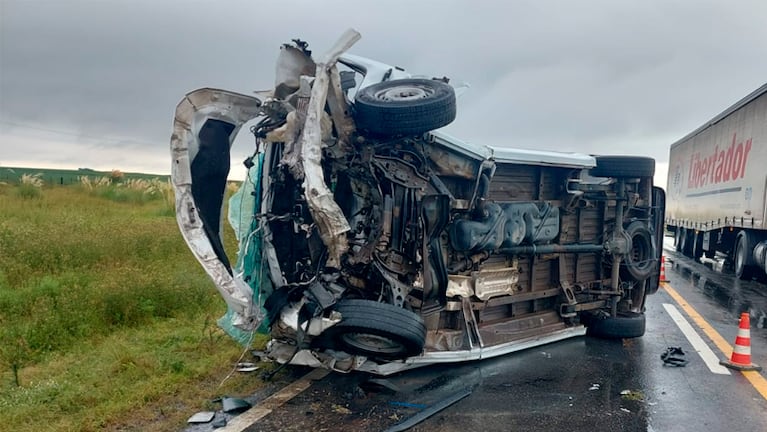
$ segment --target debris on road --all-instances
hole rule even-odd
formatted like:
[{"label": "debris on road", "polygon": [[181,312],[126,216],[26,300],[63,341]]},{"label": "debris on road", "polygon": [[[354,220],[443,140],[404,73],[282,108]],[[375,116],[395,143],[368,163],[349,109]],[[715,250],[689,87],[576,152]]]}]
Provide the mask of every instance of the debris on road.
[{"label": "debris on road", "polygon": [[258,370],[260,368],[253,363],[249,362],[240,362],[242,363],[237,363],[235,370],[238,372],[247,373],[253,372]]},{"label": "debris on road", "polygon": [[473,390],[469,388],[467,388],[456,393],[438,402],[410,417],[386,429],[384,432],[397,432],[404,431],[411,428],[432,416],[470,395]]},{"label": "debris on road", "polygon": [[635,401],[644,402],[645,397],[643,393],[641,391],[627,390],[629,389],[625,390],[623,390],[620,394],[622,399],[627,400]]},{"label": "debris on road", "polygon": [[683,357],[687,354],[685,354],[681,347],[668,347],[665,352],[661,354],[661,358],[664,362],[664,366],[683,367],[687,365],[689,361]]},{"label": "debris on road", "polygon": [[214,429],[225,427],[227,424],[227,420],[225,417],[221,417],[212,422],[211,425]]},{"label": "debris on road", "polygon": [[395,401],[391,401],[390,400],[389,405],[400,407],[408,408],[423,409],[427,408],[427,405],[418,403],[405,402]]},{"label": "debris on road", "polygon": [[592,391],[599,390],[600,388],[600,384],[596,383],[593,383],[589,389],[587,390]]},{"label": "debris on road", "polygon": [[223,407],[223,412],[228,413],[238,413],[244,411],[248,409],[252,406],[250,403],[243,399],[227,397],[223,397],[221,400]]},{"label": "debris on road", "polygon": [[369,393],[385,393],[394,394],[400,392],[400,388],[392,383],[391,381],[384,379],[377,379],[373,378],[375,379],[370,379],[359,384],[359,386],[364,392]]},{"label": "debris on road", "polygon": [[353,412],[349,409],[343,406],[335,404],[332,405],[332,410],[337,413],[347,415],[352,413]]},{"label": "debris on road", "polygon": [[191,416],[187,421],[187,423],[207,423],[211,421],[215,416],[215,412],[211,411],[204,411],[202,412],[198,412]]}]

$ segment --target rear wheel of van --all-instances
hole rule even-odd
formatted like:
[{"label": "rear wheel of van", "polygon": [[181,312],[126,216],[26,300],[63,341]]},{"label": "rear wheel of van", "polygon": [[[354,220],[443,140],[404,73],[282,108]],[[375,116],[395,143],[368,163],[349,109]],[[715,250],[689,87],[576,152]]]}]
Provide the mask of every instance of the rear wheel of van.
[{"label": "rear wheel of van", "polygon": [[340,301],[333,309],[341,314],[341,321],[328,329],[319,336],[322,347],[337,349],[351,354],[390,360],[407,358],[421,353],[425,344],[426,330],[423,320],[417,314],[393,305],[367,300],[354,299]]},{"label": "rear wheel of van", "polygon": [[426,79],[401,79],[378,83],[361,89],[355,96],[354,117],[357,128],[373,134],[389,136],[404,135],[418,135],[448,125],[456,118],[456,99],[453,87],[442,81]]},{"label": "rear wheel of van", "polygon": [[632,338],[644,336],[646,325],[646,319],[644,314],[633,312],[619,312],[618,316],[614,317],[603,314],[594,314],[588,315],[585,323],[587,326],[587,334],[592,336],[611,339],[622,338]]}]

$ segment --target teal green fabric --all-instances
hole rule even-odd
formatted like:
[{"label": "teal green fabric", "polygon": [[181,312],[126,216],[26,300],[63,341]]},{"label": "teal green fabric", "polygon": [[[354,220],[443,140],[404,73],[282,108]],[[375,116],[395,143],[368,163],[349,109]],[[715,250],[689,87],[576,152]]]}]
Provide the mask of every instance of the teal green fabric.
[{"label": "teal green fabric", "polygon": [[[262,316],[266,316],[263,306],[264,302],[272,292],[272,285],[267,273],[265,258],[262,253],[262,233],[259,229],[260,224],[255,215],[260,212],[262,191],[261,187],[262,167],[265,155],[262,153],[253,158],[254,165],[248,171],[247,177],[237,192],[233,194],[229,200],[229,207],[228,220],[234,231],[239,244],[236,264],[233,269],[235,274],[242,273],[243,278],[253,290],[253,304],[261,309]],[[217,321],[218,325],[233,339],[244,346],[250,345],[252,334],[237,328],[232,324],[233,312],[229,309],[226,314]],[[269,323],[265,318],[256,330],[260,333],[268,333]]]}]

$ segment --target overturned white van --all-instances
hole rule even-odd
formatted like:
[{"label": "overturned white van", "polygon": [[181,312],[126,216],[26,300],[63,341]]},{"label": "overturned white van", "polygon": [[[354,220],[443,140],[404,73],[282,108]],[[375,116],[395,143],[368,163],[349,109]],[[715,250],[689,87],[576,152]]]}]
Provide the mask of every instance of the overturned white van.
[{"label": "overturned white van", "polygon": [[[486,358],[583,334],[620,338],[641,336],[645,331],[644,300],[658,289],[664,203],[663,191],[653,186],[654,160],[645,157],[596,156],[471,145],[436,131],[456,118],[455,88],[445,79],[416,78],[402,69],[344,53],[360,35],[349,30],[323,58],[313,58],[302,40],[281,47],[275,88],[257,98],[214,89],[201,89],[188,94],[177,107],[171,144],[178,224],[189,246],[228,303],[230,323],[245,331],[259,329],[272,335],[265,354],[279,362],[386,374],[421,365]],[[255,152],[248,160],[249,175],[230,207],[229,219],[238,235],[241,247],[234,263],[224,251],[221,234],[231,144],[242,125],[254,119]]]}]

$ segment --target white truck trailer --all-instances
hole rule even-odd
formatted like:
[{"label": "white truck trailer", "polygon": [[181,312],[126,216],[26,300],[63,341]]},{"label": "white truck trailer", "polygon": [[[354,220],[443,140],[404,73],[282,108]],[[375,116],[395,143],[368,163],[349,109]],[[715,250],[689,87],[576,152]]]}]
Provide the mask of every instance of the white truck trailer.
[{"label": "white truck trailer", "polygon": [[767,200],[767,84],[765,84],[696,130],[671,145],[667,192],[666,227],[675,234],[675,248],[686,256],[698,259],[704,255],[713,259],[718,251],[726,256],[726,262],[740,279],[749,279],[763,272],[767,266],[767,223],[765,219]]}]

